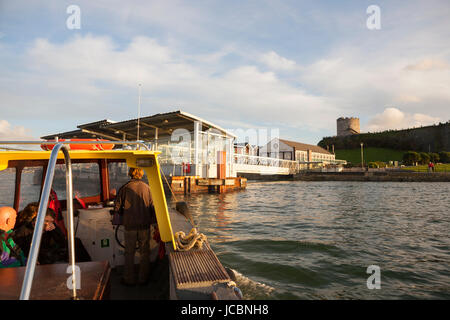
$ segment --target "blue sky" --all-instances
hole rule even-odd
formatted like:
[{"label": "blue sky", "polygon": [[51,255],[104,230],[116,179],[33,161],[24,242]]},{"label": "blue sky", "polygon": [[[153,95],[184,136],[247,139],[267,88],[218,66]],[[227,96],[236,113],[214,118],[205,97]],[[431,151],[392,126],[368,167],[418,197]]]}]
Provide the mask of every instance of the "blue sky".
[{"label": "blue sky", "polygon": [[[0,139],[26,139],[74,129],[79,124],[107,118],[117,121],[137,117],[138,83],[142,83],[142,116],[181,109],[229,129],[279,129],[282,138],[315,144],[323,137],[336,134],[336,118],[343,116],[360,117],[362,131],[374,131],[432,124],[450,120],[450,2],[444,1],[393,1],[100,1],[0,1]],[[78,5],[81,11],[81,30],[67,29],[67,6]],[[365,11],[370,4],[380,7],[381,29],[369,30],[365,24],[369,16]]]}]

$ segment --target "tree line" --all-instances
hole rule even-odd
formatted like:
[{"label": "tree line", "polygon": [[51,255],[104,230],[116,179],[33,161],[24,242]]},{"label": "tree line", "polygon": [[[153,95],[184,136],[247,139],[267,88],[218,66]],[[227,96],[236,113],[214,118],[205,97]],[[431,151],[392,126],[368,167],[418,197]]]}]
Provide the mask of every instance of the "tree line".
[{"label": "tree line", "polygon": [[450,152],[442,151],[438,153],[431,153],[421,152],[409,151],[403,154],[403,164],[407,165],[424,164],[428,164],[430,161],[434,163],[439,163],[437,162],[446,163],[450,163]]}]

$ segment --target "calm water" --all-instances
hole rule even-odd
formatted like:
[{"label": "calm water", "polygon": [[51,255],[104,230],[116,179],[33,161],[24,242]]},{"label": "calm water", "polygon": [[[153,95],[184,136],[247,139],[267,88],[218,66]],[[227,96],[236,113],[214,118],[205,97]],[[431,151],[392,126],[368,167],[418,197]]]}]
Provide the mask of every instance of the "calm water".
[{"label": "calm water", "polygon": [[[205,233],[222,263],[236,271],[238,285],[248,299],[450,299],[450,183],[392,183],[360,182],[278,182],[250,183],[245,191],[218,195],[214,194],[193,195],[185,198],[189,205],[200,232]],[[31,171],[23,173],[23,190],[21,206],[38,198],[40,176]],[[0,205],[12,205],[14,176],[6,169],[0,175],[5,187],[0,194]],[[370,275],[366,272],[368,265],[378,265],[381,271],[381,290],[367,290],[366,280]]]},{"label": "calm water", "polygon": [[[450,293],[450,209],[450,183],[391,183],[359,182],[300,182],[278,182],[250,183],[246,191],[217,195],[212,194],[194,195],[186,197],[200,232],[205,233],[222,263],[238,273],[238,284],[246,299],[450,299]],[[369,265],[378,265],[381,271],[381,289],[368,290],[366,283],[369,276],[366,272]]]}]

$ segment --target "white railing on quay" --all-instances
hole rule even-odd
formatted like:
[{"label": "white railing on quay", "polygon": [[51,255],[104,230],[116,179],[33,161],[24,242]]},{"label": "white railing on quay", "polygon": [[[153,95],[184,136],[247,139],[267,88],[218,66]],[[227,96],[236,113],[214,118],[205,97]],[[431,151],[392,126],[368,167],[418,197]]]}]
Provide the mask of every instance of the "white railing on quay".
[{"label": "white railing on quay", "polygon": [[235,153],[233,157],[234,160],[234,164],[240,164],[249,165],[262,166],[275,167],[284,168],[288,168],[290,173],[293,173],[299,171],[299,164],[295,161],[282,159],[267,157],[256,156],[243,154],[237,154]]}]

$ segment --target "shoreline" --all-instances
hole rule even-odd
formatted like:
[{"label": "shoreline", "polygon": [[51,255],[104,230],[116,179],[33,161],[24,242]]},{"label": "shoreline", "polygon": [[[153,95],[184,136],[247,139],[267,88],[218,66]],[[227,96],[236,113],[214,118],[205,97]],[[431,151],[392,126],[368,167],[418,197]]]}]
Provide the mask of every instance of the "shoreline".
[{"label": "shoreline", "polygon": [[242,175],[249,180],[258,181],[346,181],[379,182],[450,182],[450,172],[436,172],[432,173],[396,171],[374,171],[370,172],[308,172],[291,175],[266,175],[246,174]]}]

